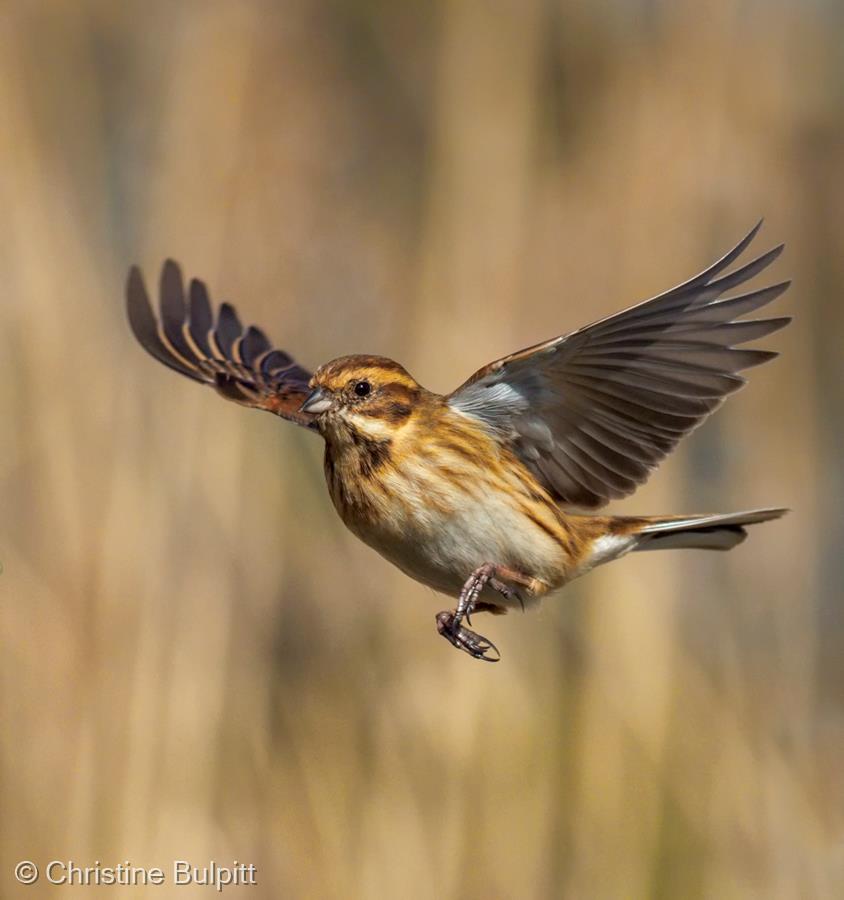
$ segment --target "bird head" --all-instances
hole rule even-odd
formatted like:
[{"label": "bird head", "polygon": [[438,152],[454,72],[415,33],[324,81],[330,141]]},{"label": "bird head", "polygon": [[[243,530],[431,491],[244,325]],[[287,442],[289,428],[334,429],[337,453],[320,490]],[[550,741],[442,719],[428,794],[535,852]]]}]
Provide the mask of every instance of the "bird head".
[{"label": "bird head", "polygon": [[354,443],[356,439],[387,441],[411,418],[421,399],[428,394],[401,365],[387,358],[375,356],[355,355],[336,359],[320,367],[314,374],[309,383],[311,391],[301,407],[302,412],[314,414],[317,427],[326,437],[335,441]]}]

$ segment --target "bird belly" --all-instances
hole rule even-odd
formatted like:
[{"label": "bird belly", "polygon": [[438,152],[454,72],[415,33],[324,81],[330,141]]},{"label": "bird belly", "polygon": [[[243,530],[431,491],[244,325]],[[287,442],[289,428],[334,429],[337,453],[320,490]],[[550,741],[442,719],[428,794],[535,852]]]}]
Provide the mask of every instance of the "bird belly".
[{"label": "bird belly", "polygon": [[[395,471],[384,475],[379,486],[381,495],[391,498],[381,515],[344,518],[348,526],[366,543],[412,578],[440,592],[455,595],[476,568],[488,563],[505,566],[538,581],[532,590],[513,584],[516,594],[510,604],[526,603],[562,583],[568,560],[562,536],[555,532],[560,527],[557,510],[531,506],[523,494],[480,483],[455,484],[421,473]],[[507,605],[503,597],[487,587],[481,599],[500,606]]]}]

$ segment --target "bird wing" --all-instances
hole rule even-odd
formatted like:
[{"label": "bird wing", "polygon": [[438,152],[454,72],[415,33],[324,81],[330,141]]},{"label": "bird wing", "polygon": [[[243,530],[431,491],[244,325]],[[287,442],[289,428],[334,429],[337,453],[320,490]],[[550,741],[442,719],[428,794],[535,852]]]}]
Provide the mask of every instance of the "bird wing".
[{"label": "bird wing", "polygon": [[738,259],[759,231],[761,221],[739,244],[701,274],[664,293],[586,327],[507,356],[482,368],[447,398],[453,409],[482,421],[507,443],[559,502],[592,509],[633,492],[681,439],[746,382],[737,372],[773,358],[777,353],[735,346],[771,334],[791,321],[789,317],[736,321],[738,317],[770,303],[788,287],[788,281],[726,299],[718,299],[766,268],[783,250],[782,244],[724,276],[720,275]]},{"label": "bird wing", "polygon": [[305,427],[313,427],[313,416],[299,410],[307,395],[311,373],[299,365],[285,352],[274,347],[262,331],[254,326],[243,328],[234,307],[227,303],[220,305],[215,318],[208,290],[203,282],[192,278],[186,295],[180,268],[173,260],[166,260],[160,278],[158,315],[153,309],[140,271],[136,266],[130,269],[126,290],[128,318],[135,337],[151,355],[169,367],[196,381],[213,386],[222,396],[244,405],[267,410]]}]

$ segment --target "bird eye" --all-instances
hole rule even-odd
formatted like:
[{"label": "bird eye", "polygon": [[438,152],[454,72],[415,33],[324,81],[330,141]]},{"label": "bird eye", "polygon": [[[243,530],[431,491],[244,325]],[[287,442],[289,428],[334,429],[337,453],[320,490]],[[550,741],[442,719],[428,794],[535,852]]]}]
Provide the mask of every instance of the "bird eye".
[{"label": "bird eye", "polygon": [[371,390],[371,386],[369,382],[365,381],[360,381],[355,384],[354,389],[356,395],[360,397],[364,397],[368,395]]}]

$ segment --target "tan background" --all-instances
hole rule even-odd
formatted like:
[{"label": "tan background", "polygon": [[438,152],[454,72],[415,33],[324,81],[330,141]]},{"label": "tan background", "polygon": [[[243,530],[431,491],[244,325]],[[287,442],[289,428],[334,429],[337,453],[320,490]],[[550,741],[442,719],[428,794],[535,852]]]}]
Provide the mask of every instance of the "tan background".
[{"label": "tan background", "polygon": [[[310,2],[6,2],[0,8],[0,498],[0,633],[2,640],[0,896],[89,895],[84,891],[16,887],[10,871],[19,858],[169,867],[174,858],[257,864],[259,886],[225,893],[250,898],[836,898],[844,895],[844,656],[842,287],[844,275],[844,16],[825,2]],[[791,505],[791,517],[762,527],[735,553],[643,555],[598,572],[533,614],[483,622],[505,657],[493,668],[456,653],[435,635],[433,614],[449,602],[408,580],[343,530],[323,487],[318,437],[225,402],[154,363],[131,340],[120,297],[127,265],[139,261],[153,280],[163,257],[173,255],[309,366],[355,350],[396,356],[429,388],[447,391],[485,361],[616,310],[693,275],[766,215],[758,249],[789,243],[770,280],[796,279],[776,310],[798,318],[768,344],[782,351],[621,510],[656,513]],[[170,897],[168,887],[130,895]]]}]

